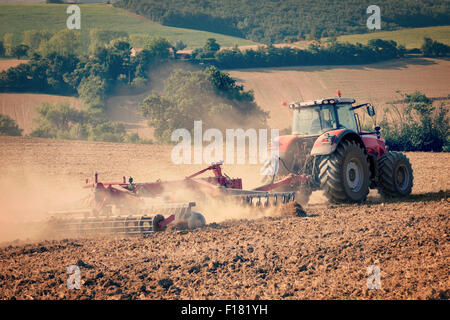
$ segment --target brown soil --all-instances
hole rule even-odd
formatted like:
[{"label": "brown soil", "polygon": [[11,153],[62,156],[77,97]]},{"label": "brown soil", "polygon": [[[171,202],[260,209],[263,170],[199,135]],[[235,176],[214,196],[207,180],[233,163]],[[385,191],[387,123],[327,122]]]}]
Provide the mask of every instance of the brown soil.
[{"label": "brown soil", "polygon": [[[0,251],[0,299],[286,299],[448,299],[450,293],[449,268],[450,249],[449,244],[448,194],[450,173],[448,153],[406,153],[412,163],[415,174],[413,194],[406,200],[384,201],[373,191],[364,205],[330,205],[323,202],[320,193],[313,193],[311,204],[305,207],[306,217],[297,214],[299,208],[293,204],[286,214],[254,218],[235,209],[229,212],[232,220],[214,221],[214,212],[207,214],[207,226],[196,230],[169,230],[144,237],[100,237],[34,241],[5,239],[5,228],[11,231],[15,218],[32,218],[40,210],[61,200],[69,189],[75,190],[95,169],[106,179],[120,178],[123,174],[132,175],[139,181],[182,178],[202,166],[175,166],[170,161],[170,147],[163,146],[61,141],[42,139],[0,137],[0,185],[2,196],[0,223],[3,242]],[[225,166],[226,173],[244,178],[244,187],[255,185],[256,166]],[[81,267],[81,290],[67,290],[67,267],[74,264]],[[366,270],[371,264],[381,268],[381,289],[368,290]]]},{"label": "brown soil", "polygon": [[22,63],[25,63],[29,61],[27,60],[9,59],[5,59],[7,60],[0,60],[0,71],[3,71],[8,69],[12,67],[14,67]]}]

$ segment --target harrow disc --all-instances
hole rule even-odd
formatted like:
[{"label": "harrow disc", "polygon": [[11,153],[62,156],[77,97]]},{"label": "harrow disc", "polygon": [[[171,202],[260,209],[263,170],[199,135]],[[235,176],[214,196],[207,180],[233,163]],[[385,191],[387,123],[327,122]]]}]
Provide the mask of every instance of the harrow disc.
[{"label": "harrow disc", "polygon": [[168,216],[183,216],[191,214],[191,207],[195,206],[194,202],[186,203],[154,204],[147,208],[133,211],[134,214],[122,215],[89,216],[85,213],[93,211],[76,211],[58,212],[45,223],[47,233],[64,236],[81,236],[110,234],[119,235],[144,235],[166,229],[160,225]]}]

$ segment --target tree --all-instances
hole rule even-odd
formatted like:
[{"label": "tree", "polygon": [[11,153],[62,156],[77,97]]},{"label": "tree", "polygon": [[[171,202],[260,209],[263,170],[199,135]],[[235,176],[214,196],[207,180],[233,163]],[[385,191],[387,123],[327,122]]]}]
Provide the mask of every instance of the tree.
[{"label": "tree", "polygon": [[170,54],[170,49],[172,48],[172,44],[166,39],[161,37],[156,37],[158,38],[152,38],[149,42],[145,44],[144,49],[149,50],[151,55],[160,59],[165,59],[169,58]]},{"label": "tree", "polygon": [[148,73],[150,66],[154,60],[155,58],[150,50],[144,49],[137,54],[134,60],[135,68],[135,76],[138,77],[144,78],[148,78]]},{"label": "tree", "polygon": [[206,43],[205,44],[202,48],[198,48],[193,51],[193,56],[200,59],[205,58],[214,58],[215,54],[220,50],[220,46],[216,41],[216,39],[212,38],[208,38]]},{"label": "tree", "polygon": [[177,51],[185,49],[187,46],[182,40],[178,40],[175,42],[175,46],[174,47]]},{"label": "tree", "polygon": [[5,54],[5,49],[3,43],[3,41],[0,41],[0,57],[3,57]]},{"label": "tree", "polygon": [[374,50],[379,60],[386,59],[395,58],[399,56],[399,53],[397,47],[397,43],[392,40],[372,39],[368,41],[368,47]]},{"label": "tree", "polygon": [[105,105],[105,96],[106,98],[105,92],[106,90],[105,81],[98,76],[91,75],[87,78],[84,78],[81,82],[78,88],[78,92],[79,96],[87,106],[92,107],[90,108],[104,109]]},{"label": "tree", "polygon": [[89,50],[91,53],[95,53],[96,48],[100,47],[104,47],[108,45],[114,40],[118,39],[122,39],[126,41],[128,41],[128,36],[127,32],[123,31],[116,31],[97,29],[92,29],[89,33],[90,37],[90,41]]},{"label": "tree", "polygon": [[41,43],[41,42],[51,40],[49,39],[53,36],[51,32],[47,30],[28,30],[24,32],[23,43],[28,46],[31,50],[36,51],[38,50]]},{"label": "tree", "polygon": [[7,115],[1,114],[0,115],[0,135],[13,136],[21,136],[23,130],[19,128],[15,120],[14,120]]},{"label": "tree", "polygon": [[10,56],[14,55],[12,53],[13,49],[18,43],[17,39],[15,35],[11,33],[5,33],[3,37],[3,43],[5,50],[5,56]]},{"label": "tree", "polygon": [[424,38],[424,42],[421,48],[424,56],[427,57],[444,57],[449,55],[450,53],[450,46],[448,46],[442,43],[435,41],[429,38]]},{"label": "tree", "polygon": [[79,60],[75,55],[68,53],[64,55],[54,52],[53,52],[48,55],[44,57],[42,62],[45,66],[45,75],[49,88],[51,92],[55,92],[59,94],[73,94],[77,92],[66,80],[66,75],[72,73],[77,67]]},{"label": "tree", "polygon": [[76,30],[63,29],[54,35],[47,41],[41,41],[41,43],[38,50],[41,55],[46,56],[54,52],[60,55],[66,56],[69,55],[76,55],[81,53],[82,45],[80,32]]},{"label": "tree", "polygon": [[214,52],[214,53],[220,50],[220,46],[216,41],[216,39],[212,38],[208,38],[206,43],[203,48],[204,51],[207,52]]},{"label": "tree", "polygon": [[172,132],[176,129],[183,128],[193,131],[194,121],[201,119],[205,128],[216,128],[224,130],[231,127],[244,128],[250,126],[264,128],[267,115],[254,103],[252,94],[243,92],[242,87],[235,85],[235,81],[226,74],[219,74],[214,70],[208,70],[193,72],[178,69],[174,71],[165,82],[164,94],[153,93],[142,101],[139,106],[141,112],[149,121],[149,125],[155,128],[154,135],[160,142],[170,142]]},{"label": "tree", "polygon": [[18,58],[16,59],[21,59],[22,57],[26,57],[30,48],[26,45],[24,44],[20,44],[14,47],[13,46],[12,52],[12,56],[16,56]]}]

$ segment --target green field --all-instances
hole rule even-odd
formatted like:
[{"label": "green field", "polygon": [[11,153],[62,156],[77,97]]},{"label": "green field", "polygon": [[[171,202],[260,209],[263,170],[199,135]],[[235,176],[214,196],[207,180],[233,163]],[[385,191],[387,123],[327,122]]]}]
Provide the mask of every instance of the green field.
[{"label": "green field", "polygon": [[408,49],[415,48],[419,48],[422,46],[424,37],[428,37],[434,40],[445,44],[450,45],[450,26],[437,26],[439,27],[415,28],[411,28],[393,31],[379,32],[375,32],[364,34],[347,35],[338,37],[338,41],[343,42],[357,43],[357,42],[365,44],[371,39],[375,39],[377,38],[385,40],[395,40],[398,44],[403,45]]},{"label": "green field", "polygon": [[[407,49],[418,48],[422,46],[425,36],[450,46],[450,26],[439,26],[437,27],[415,28],[410,28],[393,31],[387,31],[373,32],[365,34],[359,34],[338,36],[337,39],[340,42],[347,42],[355,44],[358,43],[366,44],[369,40],[373,39],[394,40],[400,45],[404,45]],[[298,48],[306,49],[311,42],[308,40],[294,42],[292,45]],[[322,42],[328,41],[328,38],[322,38]]]},{"label": "green field", "polygon": [[[80,4],[81,14],[81,31],[85,40],[91,28],[96,28],[109,30],[126,31],[129,35],[143,33],[153,36],[159,36],[164,37],[171,41],[181,40],[188,45],[188,49],[190,49],[203,46],[208,38],[215,38],[221,46],[246,45],[254,45],[255,43],[245,39],[207,32],[201,31],[163,26],[117,8],[104,4]],[[0,4],[0,37],[2,38],[5,33],[14,33],[21,37],[24,31],[34,29],[39,30],[44,29],[56,31],[66,28],[66,21],[69,15],[66,12],[68,5],[42,4]]]}]

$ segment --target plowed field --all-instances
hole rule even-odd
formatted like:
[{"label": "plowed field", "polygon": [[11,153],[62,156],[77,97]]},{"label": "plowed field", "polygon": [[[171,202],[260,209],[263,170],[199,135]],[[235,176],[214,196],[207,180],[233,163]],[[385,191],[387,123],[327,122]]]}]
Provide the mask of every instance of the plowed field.
[{"label": "plowed field", "polygon": [[[170,147],[150,145],[133,145],[22,138],[0,137],[0,184],[1,192],[0,231],[2,244],[0,250],[0,299],[329,299],[448,299],[450,292],[449,270],[450,246],[448,183],[450,176],[450,154],[406,153],[412,162],[415,178],[411,198],[395,201],[385,201],[373,191],[364,205],[329,205],[323,201],[320,193],[314,193],[311,204],[305,207],[307,217],[283,216],[253,217],[237,208],[229,210],[229,219],[215,216],[215,212],[204,212],[208,225],[197,230],[167,231],[144,237],[98,237],[49,240],[15,239],[17,221],[37,218],[44,209],[79,196],[79,187],[96,169],[105,180],[131,175],[138,181],[181,178],[202,166],[176,166],[170,162]],[[224,167],[230,176],[242,176],[246,188],[257,185],[257,166],[236,166]],[[81,273],[81,289],[67,289],[66,282],[68,278],[67,269],[69,265],[79,265]],[[374,264],[380,268],[380,289],[367,289],[367,268]]]}]

